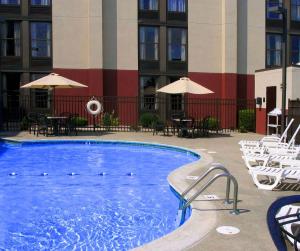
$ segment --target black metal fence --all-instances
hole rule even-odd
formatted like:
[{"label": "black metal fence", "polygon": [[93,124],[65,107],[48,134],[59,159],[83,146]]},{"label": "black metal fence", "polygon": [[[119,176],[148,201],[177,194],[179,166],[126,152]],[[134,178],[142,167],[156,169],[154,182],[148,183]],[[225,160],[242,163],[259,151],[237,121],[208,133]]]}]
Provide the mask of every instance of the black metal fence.
[{"label": "black metal fence", "polygon": [[[291,127],[291,130],[289,130],[289,136],[291,137],[294,133],[300,123],[300,101],[299,99],[297,100],[289,100],[289,107],[288,112],[289,120],[293,118],[295,120]],[[296,138],[296,143],[299,144],[300,144],[300,134],[298,134]]]},{"label": "black metal fence", "polygon": [[166,123],[171,120],[172,116],[181,112],[186,117],[191,117],[198,121],[209,116],[215,120],[218,124],[219,130],[236,130],[239,126],[239,115],[241,110],[251,113],[255,118],[255,100],[214,99],[192,98],[183,98],[179,95],[178,97],[168,97],[163,99],[155,97],[147,97],[142,99],[138,97],[94,97],[103,105],[103,112],[97,116],[92,116],[87,110],[86,106],[87,102],[91,100],[91,97],[83,96],[56,96],[51,100],[49,95],[44,94],[32,96],[14,95],[6,96],[3,100],[3,124],[2,128],[7,131],[19,131],[26,128],[26,116],[31,112],[38,112],[51,115],[59,115],[63,113],[69,113],[76,114],[80,119],[78,126],[80,130],[88,131],[101,130],[108,127],[113,131],[149,130],[149,128],[141,127],[141,123],[140,119],[143,113],[148,113],[155,114],[158,118]]}]

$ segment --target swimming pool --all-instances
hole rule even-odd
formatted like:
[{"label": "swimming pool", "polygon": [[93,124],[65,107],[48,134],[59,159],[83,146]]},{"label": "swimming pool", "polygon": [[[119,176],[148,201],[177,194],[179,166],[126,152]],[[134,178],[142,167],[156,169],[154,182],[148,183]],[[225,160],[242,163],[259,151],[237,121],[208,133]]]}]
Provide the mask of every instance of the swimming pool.
[{"label": "swimming pool", "polygon": [[171,191],[166,178],[171,171],[185,164],[198,160],[199,156],[187,151],[160,146],[154,146],[143,144],[132,144],[113,142],[105,142],[64,141],[60,142],[36,142],[18,143],[0,142],[0,249],[17,250],[127,250],[144,244],[169,233],[176,228],[175,219],[179,201]]}]

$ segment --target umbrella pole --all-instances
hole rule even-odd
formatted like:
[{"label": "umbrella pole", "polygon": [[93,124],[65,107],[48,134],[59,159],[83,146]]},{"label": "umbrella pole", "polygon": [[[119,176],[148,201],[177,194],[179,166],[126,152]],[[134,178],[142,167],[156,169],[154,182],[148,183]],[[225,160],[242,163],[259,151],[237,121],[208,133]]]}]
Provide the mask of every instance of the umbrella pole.
[{"label": "umbrella pole", "polygon": [[187,117],[187,94],[183,94],[183,107],[184,117]]},{"label": "umbrella pole", "polygon": [[53,105],[52,103],[53,106],[52,111],[52,115],[55,116],[55,87],[53,87],[52,93],[53,101]]}]

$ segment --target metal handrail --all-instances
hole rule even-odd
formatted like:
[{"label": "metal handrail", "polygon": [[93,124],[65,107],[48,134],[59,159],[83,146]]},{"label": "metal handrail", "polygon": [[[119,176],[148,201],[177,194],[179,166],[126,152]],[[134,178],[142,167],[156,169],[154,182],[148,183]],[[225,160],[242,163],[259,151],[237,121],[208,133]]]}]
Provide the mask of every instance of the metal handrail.
[{"label": "metal handrail", "polygon": [[187,202],[182,205],[180,209],[184,211],[188,208],[191,203],[203,192],[212,184],[217,180],[220,178],[225,177],[231,181],[233,182],[234,188],[233,210],[231,213],[237,215],[239,214],[239,210],[237,209],[238,195],[238,185],[237,181],[234,176],[233,176],[229,173],[224,173],[220,174],[217,174],[211,179],[196,193],[189,199],[188,198]]},{"label": "metal handrail", "polygon": [[[184,200],[184,196],[186,195],[194,188],[205,178],[212,172],[216,170],[221,170],[225,173],[230,174],[230,173],[222,164],[216,163],[210,168],[200,177],[190,186],[181,194],[181,201],[180,205],[182,205],[182,203]],[[230,203],[229,199],[230,189],[230,180],[228,177],[227,181],[226,190],[226,198],[225,202],[228,204]]]},{"label": "metal handrail", "polygon": [[[240,214],[238,208],[237,210],[238,196],[238,183],[234,176],[232,176],[228,170],[222,165],[218,163],[216,164],[215,164],[210,168],[191,185],[180,195],[179,213],[181,211],[180,225],[184,223],[185,220],[186,210],[195,199],[217,180],[220,178],[225,177],[227,178],[226,191],[226,197],[225,202],[226,204],[230,204],[230,190],[231,182],[233,183],[234,187],[233,210],[229,213],[236,215]],[[190,198],[186,201],[184,197],[194,188],[205,178],[211,173],[216,170],[220,170],[224,172],[222,173],[217,174],[212,178],[198,191]]]}]

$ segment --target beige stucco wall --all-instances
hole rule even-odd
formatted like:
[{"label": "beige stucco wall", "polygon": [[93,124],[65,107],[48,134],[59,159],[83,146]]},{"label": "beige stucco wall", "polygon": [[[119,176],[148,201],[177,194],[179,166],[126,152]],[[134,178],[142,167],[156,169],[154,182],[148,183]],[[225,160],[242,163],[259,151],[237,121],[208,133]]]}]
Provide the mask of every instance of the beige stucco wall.
[{"label": "beige stucco wall", "polygon": [[[276,86],[277,95],[276,96],[276,106],[281,109],[282,91],[281,87],[282,79],[282,69],[275,69],[273,70],[269,70],[255,73],[255,86],[256,84],[255,93],[255,97],[261,97],[266,98],[266,88],[270,86]],[[300,67],[288,67],[287,72],[287,99],[295,99],[300,98]],[[261,108],[266,108],[266,102],[264,102]]]},{"label": "beige stucco wall", "polygon": [[89,68],[100,69],[104,68],[103,67],[103,54],[102,33],[103,33],[102,28],[102,0],[89,0],[89,55]]},{"label": "beige stucco wall", "polygon": [[291,99],[295,100],[296,99],[300,99],[300,68],[297,67],[293,67],[292,70],[293,74],[292,75],[292,82],[293,82],[291,95]]},{"label": "beige stucco wall", "polygon": [[53,18],[52,22],[53,36],[53,67],[56,68],[84,69],[91,68],[102,68],[102,0],[57,0],[53,2]]},{"label": "beige stucco wall", "polygon": [[[54,0],[53,5],[53,54],[54,68],[66,68],[79,69],[94,68],[138,70],[138,0]],[[265,60],[265,8],[264,1],[258,0],[189,0],[188,13],[189,72],[254,74],[255,70],[264,68]]]},{"label": "beige stucco wall", "polygon": [[138,1],[134,0],[103,0],[103,63],[104,69],[111,69],[134,70],[138,70],[138,19],[137,15]]},{"label": "beige stucco wall", "polygon": [[189,4],[188,9],[189,10],[188,17],[188,31],[189,63],[188,67],[190,72],[208,72],[210,73],[221,72],[222,68],[222,24],[222,0],[189,0],[188,3]]},{"label": "beige stucco wall", "polygon": [[222,43],[222,73],[237,73],[237,0],[223,0],[222,3]]},{"label": "beige stucco wall", "polygon": [[265,5],[265,1],[259,0],[238,0],[237,6],[238,12],[238,30],[237,34],[238,48],[237,46],[238,53],[237,66],[239,74],[254,74],[256,70],[265,68]]}]

